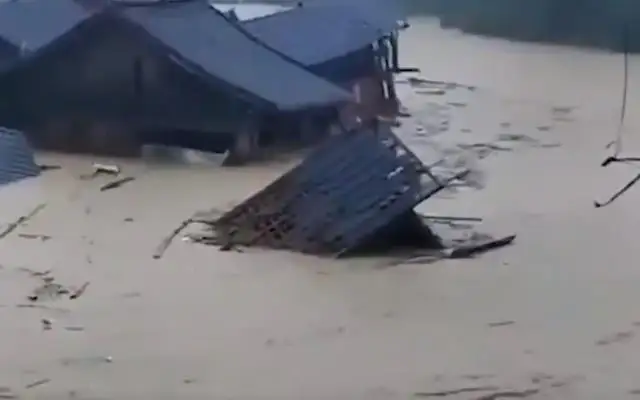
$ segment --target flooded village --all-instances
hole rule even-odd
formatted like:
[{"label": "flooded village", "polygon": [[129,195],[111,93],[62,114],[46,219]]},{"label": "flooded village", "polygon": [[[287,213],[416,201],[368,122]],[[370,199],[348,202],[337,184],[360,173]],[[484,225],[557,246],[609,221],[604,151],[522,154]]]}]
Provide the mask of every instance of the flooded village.
[{"label": "flooded village", "polygon": [[0,3],[0,311],[0,398],[119,399],[123,398],[282,399],[633,399],[640,394],[634,351],[639,326],[635,233],[638,190],[632,189],[609,206],[595,210],[592,201],[605,199],[637,172],[632,165],[599,166],[609,142],[620,138],[622,157],[638,149],[636,109],[640,109],[640,62],[629,55],[627,117],[620,126],[621,55],[607,52],[485,38],[442,29],[432,17],[406,13],[395,3],[378,0],[310,0],[288,4],[226,4],[197,0],[18,0]]}]

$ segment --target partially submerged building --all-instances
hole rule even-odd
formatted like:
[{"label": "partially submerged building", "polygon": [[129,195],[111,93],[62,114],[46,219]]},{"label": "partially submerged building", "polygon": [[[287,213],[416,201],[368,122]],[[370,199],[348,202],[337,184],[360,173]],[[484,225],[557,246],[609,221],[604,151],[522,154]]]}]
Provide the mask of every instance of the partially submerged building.
[{"label": "partially submerged building", "polygon": [[[217,152],[229,150],[239,158],[246,158],[255,150],[263,132],[270,129],[272,121],[286,121],[292,135],[309,119],[317,126],[329,126],[340,108],[352,98],[349,93],[266,46],[203,0],[188,0],[150,3],[121,1],[116,4],[87,7],[87,0],[76,0],[84,3],[85,18],[50,43],[21,58],[0,75],[0,123],[25,130],[36,146],[58,150],[123,155],[138,155],[143,143],[151,142]],[[72,0],[29,0],[36,8],[47,1],[77,4]],[[27,18],[22,22],[28,26],[36,20]]]},{"label": "partially submerged building", "polygon": [[348,0],[342,3],[321,2],[317,3],[301,3],[296,7],[277,13],[245,21],[244,26],[248,32],[277,51],[299,62],[316,74],[341,86],[353,93],[356,101],[348,110],[348,120],[367,120],[377,116],[393,114],[397,104],[393,75],[397,68],[397,39],[398,31],[401,27],[395,17],[388,19],[367,17],[350,5]]}]

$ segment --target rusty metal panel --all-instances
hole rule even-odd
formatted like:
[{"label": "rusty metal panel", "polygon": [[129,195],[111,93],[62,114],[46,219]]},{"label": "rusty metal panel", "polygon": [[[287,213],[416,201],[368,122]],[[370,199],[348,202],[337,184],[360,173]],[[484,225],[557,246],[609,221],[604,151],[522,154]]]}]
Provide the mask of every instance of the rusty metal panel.
[{"label": "rusty metal panel", "polygon": [[221,242],[238,245],[258,246],[299,251],[304,253],[342,255],[357,248],[400,216],[410,212],[416,205],[442,188],[443,183],[432,175],[430,170],[385,126],[377,129],[369,128],[332,137],[298,166],[282,176],[264,189],[218,219],[214,225]]},{"label": "rusty metal panel", "polygon": [[33,152],[26,139],[21,132],[4,128],[0,128],[0,185],[6,184],[27,178],[39,175],[40,169],[34,160]]}]

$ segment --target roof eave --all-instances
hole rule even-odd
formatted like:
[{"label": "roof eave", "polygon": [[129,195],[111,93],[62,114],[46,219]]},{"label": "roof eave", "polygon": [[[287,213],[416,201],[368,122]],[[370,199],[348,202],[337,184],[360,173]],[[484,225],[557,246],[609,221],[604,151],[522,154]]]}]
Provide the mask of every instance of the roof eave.
[{"label": "roof eave", "polygon": [[350,98],[337,100],[320,102],[307,102],[302,104],[296,105],[279,106],[276,110],[283,112],[294,112],[308,110],[324,108],[338,108],[347,104],[351,102],[351,96],[348,97]]}]

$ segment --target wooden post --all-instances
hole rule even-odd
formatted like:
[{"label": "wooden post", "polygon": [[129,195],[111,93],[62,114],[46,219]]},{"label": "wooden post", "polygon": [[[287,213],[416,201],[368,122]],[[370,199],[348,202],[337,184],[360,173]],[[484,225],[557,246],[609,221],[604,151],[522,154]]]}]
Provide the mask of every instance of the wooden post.
[{"label": "wooden post", "polygon": [[385,54],[383,58],[384,66],[383,70],[386,84],[387,88],[387,98],[395,102],[397,99],[397,95],[395,90],[394,79],[393,71],[394,71],[390,58],[393,57],[393,42],[390,36],[389,38],[384,39]]},{"label": "wooden post", "polygon": [[400,67],[399,66],[399,47],[398,49],[399,43],[398,39],[399,33],[396,31],[391,34],[390,39],[391,50],[392,58],[392,68],[394,72],[398,71]]},{"label": "wooden post", "polygon": [[241,165],[246,163],[254,157],[257,151],[258,145],[259,125],[256,120],[254,115],[249,115],[246,120],[237,131],[234,139],[232,148],[229,150],[229,154],[224,163],[224,165]]}]

